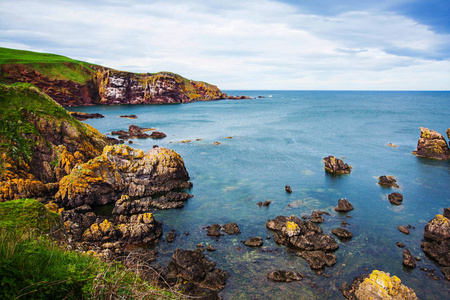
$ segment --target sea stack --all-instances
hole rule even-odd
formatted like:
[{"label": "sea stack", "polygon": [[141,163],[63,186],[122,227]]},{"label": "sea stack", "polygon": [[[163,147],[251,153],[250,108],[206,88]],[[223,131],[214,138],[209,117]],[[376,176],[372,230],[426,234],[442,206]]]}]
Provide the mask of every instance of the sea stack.
[{"label": "sea stack", "polygon": [[[418,141],[417,149],[411,153],[419,157],[429,158],[441,160],[446,160],[450,159],[450,150],[444,137],[439,133],[433,130],[426,128],[420,127],[421,135]],[[450,133],[450,129],[448,129],[447,134],[449,137]]]}]

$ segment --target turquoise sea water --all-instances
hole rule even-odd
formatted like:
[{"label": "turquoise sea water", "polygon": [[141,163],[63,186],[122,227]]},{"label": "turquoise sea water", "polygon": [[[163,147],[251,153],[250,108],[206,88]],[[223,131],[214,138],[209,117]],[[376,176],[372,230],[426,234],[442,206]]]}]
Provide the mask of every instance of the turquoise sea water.
[{"label": "turquoise sea water", "polygon": [[[161,240],[156,246],[159,252],[156,263],[166,266],[176,248],[195,249],[196,243],[211,244],[218,250],[206,255],[231,274],[222,296],[227,299],[344,299],[339,289],[343,282],[376,269],[398,276],[404,284],[414,289],[420,299],[450,299],[450,283],[444,279],[439,266],[425,256],[420,247],[425,224],[450,204],[450,163],[419,158],[410,153],[415,150],[420,133],[419,127],[427,127],[443,134],[450,126],[450,92],[244,91],[225,91],[232,95],[264,96],[266,98],[240,101],[228,100],[175,105],[98,106],[70,108],[75,111],[102,113],[106,118],[85,121],[106,135],[114,130],[127,129],[129,124],[155,128],[167,134],[164,140],[133,140],[133,147],[148,150],[155,144],[175,150],[182,156],[194,186],[189,192],[194,195],[183,209],[155,212],[156,219],[163,221],[164,234],[173,229],[179,234],[173,245]],[[283,246],[279,246],[265,238],[273,234],[265,228],[266,220],[281,215],[304,215],[320,209],[331,213],[320,226],[328,234],[344,220],[350,223],[346,228],[355,234],[350,242],[339,242],[340,248],[335,252],[338,263],[324,272],[329,278],[310,270],[308,263]],[[325,174],[322,159],[329,155],[345,157],[344,161],[353,167],[351,175],[336,177]],[[275,283],[266,279],[266,274],[275,269],[288,269],[304,273],[307,278],[300,282]],[[236,222],[242,231],[241,235],[223,236],[218,240],[206,236],[205,226]],[[405,270],[402,265],[402,249],[395,245],[400,240],[414,255],[422,258],[414,270]],[[334,212],[338,199],[346,197],[356,208],[349,213],[352,219]],[[400,189],[386,189],[377,184],[380,175],[394,175],[400,185]],[[264,237],[264,247],[257,249],[247,248],[240,241],[255,236]],[[404,197],[403,206],[392,206],[387,199],[387,193],[400,192]],[[408,236],[397,231],[397,225],[409,225],[415,227]],[[438,281],[429,278],[418,266],[436,270]],[[135,120],[118,118],[123,114],[136,114],[139,118]],[[259,207],[255,203],[267,200],[273,201],[269,207]],[[293,193],[288,195],[284,190],[286,183],[291,186]],[[396,144],[397,148],[387,147],[388,142]],[[191,143],[179,143],[190,139]]]}]

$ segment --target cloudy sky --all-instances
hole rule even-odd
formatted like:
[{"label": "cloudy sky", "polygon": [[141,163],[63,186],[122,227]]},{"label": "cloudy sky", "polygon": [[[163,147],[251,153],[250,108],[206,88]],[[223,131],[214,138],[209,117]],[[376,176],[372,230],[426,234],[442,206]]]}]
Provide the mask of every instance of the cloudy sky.
[{"label": "cloudy sky", "polygon": [[161,1],[131,0],[0,0],[0,47],[4,47],[60,54],[73,58],[127,71],[138,72],[172,71],[190,79],[201,80],[216,84],[222,89],[361,90],[450,90],[450,0],[213,0],[165,0]]}]

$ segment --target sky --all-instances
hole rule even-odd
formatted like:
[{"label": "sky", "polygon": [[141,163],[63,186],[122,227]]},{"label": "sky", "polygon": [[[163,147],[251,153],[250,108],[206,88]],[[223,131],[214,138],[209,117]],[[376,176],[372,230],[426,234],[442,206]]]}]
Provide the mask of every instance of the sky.
[{"label": "sky", "polygon": [[450,90],[450,0],[228,0],[166,0],[160,1],[128,0],[0,0],[0,47],[19,49],[58,54],[120,70],[134,72],[147,72],[170,71],[191,79],[209,82],[225,90]]}]

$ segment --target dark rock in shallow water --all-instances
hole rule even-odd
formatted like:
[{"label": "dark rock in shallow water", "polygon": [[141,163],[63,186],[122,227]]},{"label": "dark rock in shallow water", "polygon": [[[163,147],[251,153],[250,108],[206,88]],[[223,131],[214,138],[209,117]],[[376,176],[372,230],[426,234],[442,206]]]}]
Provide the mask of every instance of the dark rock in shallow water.
[{"label": "dark rock in shallow water", "polygon": [[399,188],[399,185],[397,184],[395,179],[391,176],[387,176],[383,175],[378,178],[379,180],[378,184],[385,187],[392,187]]},{"label": "dark rock in shallow water", "polygon": [[[420,127],[421,133],[420,137],[418,141],[417,149],[411,153],[420,157],[437,159],[442,160],[446,160],[450,159],[450,150],[445,139],[442,135],[435,131],[427,128]],[[450,132],[447,130],[447,134]]]},{"label": "dark rock in shallow water", "polygon": [[285,186],[285,191],[288,193],[292,193],[292,191],[291,187],[288,185]]},{"label": "dark rock in shallow water", "polygon": [[163,271],[161,275],[170,286],[174,286],[176,285],[184,291],[187,295],[201,297],[195,299],[221,299],[217,292],[223,289],[229,276],[227,272],[221,269],[215,269],[216,263],[208,260],[202,252],[198,250],[194,251],[179,249],[175,250],[173,257],[166,270]]},{"label": "dark rock in shallow water", "polygon": [[118,117],[122,118],[133,119],[137,119],[138,117],[136,115],[132,114],[130,115],[121,115]]},{"label": "dark rock in shallow water", "polygon": [[318,251],[300,251],[295,254],[307,260],[312,270],[318,270],[322,269],[326,266],[330,267],[336,264],[337,260],[335,254],[326,252],[321,250],[316,250]]},{"label": "dark rock in shallow water", "polygon": [[215,225],[208,226],[207,229],[207,235],[210,236],[215,237],[219,237],[224,234],[222,234],[220,233],[221,225],[217,224],[213,224]]},{"label": "dark rock in shallow water", "polygon": [[161,139],[166,137],[167,135],[161,132],[157,131],[153,131],[149,136],[150,138],[157,139]]},{"label": "dark rock in shallow water", "polygon": [[322,223],[324,222],[324,218],[322,217],[322,213],[319,211],[313,211],[311,215],[310,222],[317,223]]},{"label": "dark rock in shallow water", "polygon": [[273,281],[278,282],[284,282],[301,281],[304,277],[304,275],[300,273],[292,271],[282,270],[271,271],[267,276],[267,278]]},{"label": "dark rock in shallow water", "polygon": [[271,203],[271,201],[267,200],[265,202],[261,202],[261,201],[256,204],[261,207],[261,206],[268,207]]},{"label": "dark rock in shallow water", "polygon": [[403,225],[399,225],[397,229],[401,232],[405,234],[409,234],[410,233],[408,229]]},{"label": "dark rock in shallow water", "polygon": [[350,211],[354,209],[353,205],[346,199],[344,198],[342,198],[338,200],[338,205],[335,209],[335,211],[340,212],[346,212]]},{"label": "dark rock in shallow water", "polygon": [[172,230],[166,234],[166,240],[169,244],[170,243],[174,242],[176,238],[176,234],[175,230]]},{"label": "dark rock in shallow water", "polygon": [[450,208],[444,208],[444,211],[443,216],[450,220]]},{"label": "dark rock in shallow water", "polygon": [[404,248],[405,246],[403,243],[399,242],[397,242],[396,245],[401,248]]},{"label": "dark rock in shallow water", "polygon": [[388,195],[388,200],[389,200],[391,204],[396,205],[401,205],[403,200],[403,195],[395,192]]},{"label": "dark rock in shallow water", "polygon": [[105,116],[101,114],[97,113],[92,113],[74,112],[69,112],[69,114],[79,121],[83,121],[88,119],[99,118],[104,118]]},{"label": "dark rock in shallow water", "polygon": [[342,239],[351,239],[353,236],[353,234],[349,231],[345,229],[341,228],[334,228],[331,232],[339,238]]},{"label": "dark rock in shallow water", "polygon": [[237,224],[233,222],[234,223],[225,224],[222,228],[223,231],[229,235],[238,234],[242,233],[241,232]]},{"label": "dark rock in shallow water", "polygon": [[216,251],[215,247],[210,244],[208,246],[207,244],[206,250],[212,252]]},{"label": "dark rock in shallow water", "polygon": [[244,240],[244,245],[251,247],[261,247],[263,245],[263,241],[261,237],[252,237],[245,241]]},{"label": "dark rock in shallow water", "polygon": [[416,263],[414,258],[408,249],[406,249],[403,251],[402,264],[408,267],[413,268],[416,266]]},{"label": "dark rock in shallow water", "polygon": [[327,172],[340,175],[341,174],[350,174],[352,168],[341,160],[333,156],[330,156],[323,158],[323,160],[325,164],[325,169]]}]

